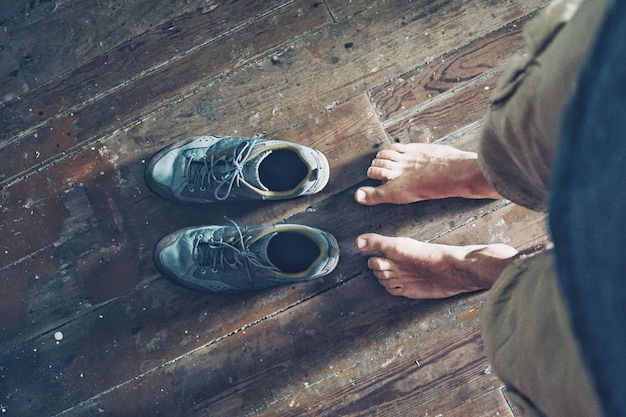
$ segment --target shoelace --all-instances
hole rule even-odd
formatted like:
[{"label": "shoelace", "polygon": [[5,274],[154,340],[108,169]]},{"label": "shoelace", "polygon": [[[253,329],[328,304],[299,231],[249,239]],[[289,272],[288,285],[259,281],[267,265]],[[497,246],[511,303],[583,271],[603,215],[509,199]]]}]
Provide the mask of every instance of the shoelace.
[{"label": "shoelace", "polygon": [[242,267],[245,269],[248,278],[252,283],[252,277],[250,267],[253,266],[259,268],[278,271],[278,269],[269,265],[264,265],[255,253],[251,251],[247,244],[253,236],[244,236],[242,229],[232,220],[226,217],[234,226],[238,235],[232,243],[223,240],[213,241],[212,238],[207,242],[203,242],[204,236],[200,234],[195,239],[193,249],[193,256],[196,261],[201,267],[201,271],[204,275],[207,272],[206,267],[211,267],[211,271],[215,273],[219,271],[218,267],[223,270],[227,268],[238,269]]},{"label": "shoelace", "polygon": [[[253,148],[254,141],[245,141],[234,150],[231,158],[219,159],[216,161],[213,154],[209,160],[205,154],[198,162],[196,153],[190,156],[185,172],[190,191],[193,192],[197,186],[201,191],[205,191],[212,181],[215,185],[214,192],[214,196],[217,200],[222,201],[226,200],[230,195],[234,185],[239,186],[242,178],[244,166]],[[221,168],[230,164],[232,168],[224,171],[220,170],[216,173],[218,164]],[[221,195],[220,192],[225,186],[225,191]]]}]

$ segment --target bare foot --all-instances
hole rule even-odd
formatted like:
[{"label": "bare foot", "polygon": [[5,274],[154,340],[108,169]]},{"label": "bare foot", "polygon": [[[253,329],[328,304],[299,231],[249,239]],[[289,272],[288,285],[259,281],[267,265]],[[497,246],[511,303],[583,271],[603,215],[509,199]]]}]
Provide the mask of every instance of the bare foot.
[{"label": "bare foot", "polygon": [[501,198],[485,179],[480,170],[476,153],[459,150],[450,146],[418,143],[406,144],[393,143],[389,148],[378,152],[367,172],[369,178],[382,181],[382,185],[375,187],[364,186],[355,191],[355,199],[359,204],[372,205],[383,203],[403,204],[426,200],[453,197],[476,198]]},{"label": "bare foot", "polygon": [[430,299],[450,297],[462,293],[491,288],[504,269],[518,254],[517,250],[507,245],[501,244],[461,246],[454,246],[426,243],[404,237],[388,237],[371,233],[359,235],[356,241],[357,247],[362,253],[377,252],[383,256],[369,257],[368,266],[388,292],[393,295],[417,299]]}]

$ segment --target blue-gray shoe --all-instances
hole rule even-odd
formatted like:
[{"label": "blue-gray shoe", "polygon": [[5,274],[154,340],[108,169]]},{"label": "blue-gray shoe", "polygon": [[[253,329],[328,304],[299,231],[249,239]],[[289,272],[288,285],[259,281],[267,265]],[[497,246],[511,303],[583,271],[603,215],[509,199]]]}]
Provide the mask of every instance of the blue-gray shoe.
[{"label": "blue-gray shoe", "polygon": [[233,221],[234,226],[208,226],[187,228],[166,236],[157,243],[154,252],[154,261],[160,271],[182,285],[196,289],[215,292],[259,289],[311,280],[327,275],[336,267],[339,257],[339,247],[335,238],[329,233],[307,226],[291,224],[282,224],[271,226],[258,226],[238,227]]},{"label": "blue-gray shoe", "polygon": [[250,138],[203,136],[188,139],[168,146],[153,156],[145,171],[146,182],[155,193],[170,200],[204,203],[220,201],[255,200],[279,200],[317,193],[325,187],[330,177],[329,165],[325,156],[317,150],[301,145],[285,141]]}]

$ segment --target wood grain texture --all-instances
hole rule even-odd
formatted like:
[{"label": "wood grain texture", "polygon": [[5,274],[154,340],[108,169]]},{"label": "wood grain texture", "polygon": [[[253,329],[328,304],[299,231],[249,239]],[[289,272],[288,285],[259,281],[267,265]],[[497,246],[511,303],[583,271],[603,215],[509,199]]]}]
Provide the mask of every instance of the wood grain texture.
[{"label": "wood grain texture", "polygon": [[[192,27],[193,33],[185,36],[184,23],[169,22],[166,28],[160,28],[159,39],[146,46],[142,39],[137,47],[122,45],[119,56],[102,56],[99,61],[90,63],[96,73],[90,75],[91,68],[81,69],[82,76],[88,77],[87,81],[69,76],[70,86],[61,85],[48,100],[53,106],[48,108],[45,101],[40,105],[40,98],[35,94],[30,101],[16,101],[5,105],[7,127],[4,132],[7,138],[5,146],[0,149],[1,178],[11,179],[32,169],[64,158],[86,142],[87,147],[92,142],[123,127],[131,125],[152,112],[189,94],[197,83],[220,74],[256,57],[256,50],[265,51],[322,22],[327,15],[322,9],[316,15],[306,14],[306,20],[300,12],[302,5],[296,3],[233,30],[224,23],[214,38],[201,42],[199,46],[193,45],[194,34],[202,33],[203,27]],[[163,62],[163,55],[152,58],[158,63],[140,62],[137,70],[126,63],[136,61],[135,54],[141,56],[143,47],[148,51],[163,51],[171,57]],[[172,58],[167,35],[176,35],[182,32],[182,43],[187,49]],[[11,127],[21,125],[23,118],[44,120],[27,131],[19,132]],[[121,83],[115,75],[121,71],[125,73]],[[67,91],[69,97],[67,107],[64,95]],[[213,28],[212,22],[202,23]],[[281,30],[267,30],[273,26]],[[172,49],[177,50],[180,46],[174,45]],[[80,92],[71,89],[80,87]],[[104,89],[99,88],[102,81]]]},{"label": "wood grain texture", "polygon": [[25,79],[28,86],[27,91],[33,91],[60,76],[64,76],[98,57],[107,56],[110,50],[132,39],[141,38],[143,34],[178,16],[198,11],[207,13],[224,5],[225,1],[192,0],[174,3],[168,2],[150,2],[134,0],[103,2],[93,2],[81,0],[47,0],[35,1],[17,0],[3,6],[4,16],[0,16],[0,23],[4,29],[7,44],[11,45],[11,50],[18,64],[15,70]]},{"label": "wood grain texture", "polygon": [[[261,224],[276,223],[294,213],[305,210],[318,202],[361,181],[372,151],[384,140],[384,134],[366,97],[360,96],[309,123],[285,133],[285,139],[296,141],[303,137],[311,137],[310,144],[324,152],[329,160],[333,177],[324,192],[314,196],[282,202],[258,203],[216,204],[209,208],[195,205],[182,205],[162,200],[149,191],[143,181],[145,163],[137,162],[131,166],[102,164],[96,167],[91,166],[113,152],[124,154],[124,136],[121,143],[109,142],[110,149],[91,150],[73,160],[66,160],[48,169],[43,176],[33,176],[6,189],[7,207],[3,220],[8,232],[15,235],[11,247],[5,245],[0,252],[5,264],[18,271],[48,253],[53,252],[54,265],[31,281],[31,294],[54,293],[49,286],[64,283],[67,296],[57,302],[57,310],[62,314],[55,318],[44,303],[40,312],[36,299],[22,301],[32,306],[29,313],[31,326],[21,328],[23,334],[37,333],[39,329],[26,330],[42,321],[48,323],[55,320],[65,321],[65,315],[72,313],[81,299],[88,305],[96,305],[132,290],[140,281],[129,281],[122,277],[136,276],[149,265],[152,276],[151,249],[160,236],[180,228],[201,224],[223,224],[227,215],[242,224]],[[29,204],[27,198],[12,202],[12,196],[29,195],[28,188],[39,190],[38,203]],[[56,172],[93,172],[92,176],[76,178],[58,178]],[[42,194],[43,186],[36,181],[43,177],[50,190],[48,197]],[[135,268],[136,273],[115,273],[115,268]],[[25,217],[37,220],[27,222],[32,228],[23,227]],[[116,285],[110,275],[123,280]],[[356,151],[346,152],[354,146]]]},{"label": "wood grain texture", "polygon": [[[523,2],[360,0],[219,1],[215,0],[95,2],[85,0],[15,1],[0,20],[0,265],[0,291],[7,296],[0,306],[0,409],[5,416],[48,415],[79,416],[382,415],[511,416],[498,380],[486,362],[479,333],[483,292],[439,301],[413,301],[390,296],[379,286],[354,246],[355,235],[368,231],[448,244],[504,242],[522,249],[547,239],[544,217],[503,201],[448,199],[401,206],[359,206],[352,197],[358,185],[373,183],[365,173],[376,152],[394,141],[443,143],[474,151],[488,95],[504,65],[514,54],[523,53],[520,27],[546,0]],[[253,293],[205,294],[177,286],[159,274],[152,263],[152,247],[162,235],[186,226],[225,223],[224,215],[242,224],[300,223],[321,228],[337,236],[343,255],[334,273],[320,280]],[[201,134],[252,136],[258,134],[315,147],[328,156],[332,176],[327,188],[318,194],[289,201],[200,205],[184,205],[162,200],[149,191],[142,176],[151,154],[177,140]]]},{"label": "wood grain texture", "polygon": [[434,58],[428,63],[404,74],[388,83],[373,90],[371,95],[377,111],[384,123],[389,124],[395,119],[405,118],[423,106],[438,101],[454,94],[469,84],[475,83],[486,75],[493,76],[492,72],[507,64],[514,56],[526,53],[521,34],[521,29],[530,16],[525,16],[520,19],[482,37],[474,40],[458,49]]}]

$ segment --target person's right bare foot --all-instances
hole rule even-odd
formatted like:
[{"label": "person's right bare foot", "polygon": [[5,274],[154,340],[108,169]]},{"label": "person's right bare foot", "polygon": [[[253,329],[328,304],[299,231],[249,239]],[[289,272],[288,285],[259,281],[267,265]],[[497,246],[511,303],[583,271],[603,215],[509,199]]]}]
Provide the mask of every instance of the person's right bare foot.
[{"label": "person's right bare foot", "polygon": [[372,233],[365,233],[356,238],[356,247],[363,253],[378,253],[368,258],[368,266],[381,284],[390,294],[416,299],[429,299],[450,297],[458,294],[491,288],[504,269],[518,254],[517,250],[507,245],[501,244],[456,246],[427,243],[404,237],[389,237]]},{"label": "person's right bare foot", "polygon": [[424,144],[419,143],[405,144],[394,143],[387,149],[379,151],[367,172],[368,177],[383,182],[380,186],[374,187],[368,186],[360,187],[355,193],[355,199],[359,204],[372,205],[384,203],[403,204],[425,200],[458,197],[477,199],[484,198],[498,199],[500,196],[485,179],[479,167],[477,153],[462,151],[446,145]]}]

